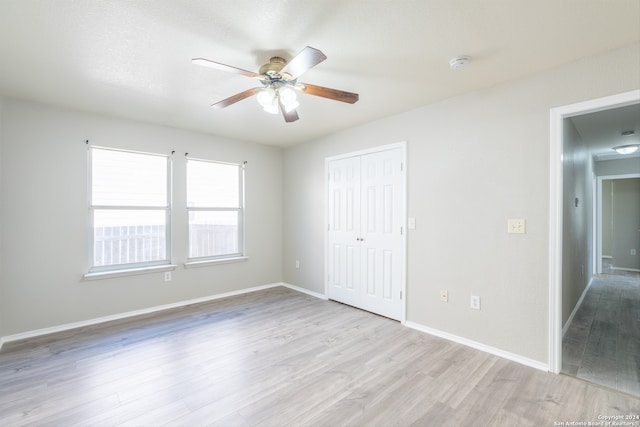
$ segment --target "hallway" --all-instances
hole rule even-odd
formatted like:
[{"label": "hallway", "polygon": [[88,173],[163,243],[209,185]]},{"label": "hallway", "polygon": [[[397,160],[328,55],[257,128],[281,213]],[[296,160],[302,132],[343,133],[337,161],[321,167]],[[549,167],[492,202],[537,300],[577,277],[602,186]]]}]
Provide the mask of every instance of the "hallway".
[{"label": "hallway", "polygon": [[640,397],[640,273],[630,273],[626,275],[603,274],[595,276],[593,282],[563,339],[563,356],[562,373]]}]

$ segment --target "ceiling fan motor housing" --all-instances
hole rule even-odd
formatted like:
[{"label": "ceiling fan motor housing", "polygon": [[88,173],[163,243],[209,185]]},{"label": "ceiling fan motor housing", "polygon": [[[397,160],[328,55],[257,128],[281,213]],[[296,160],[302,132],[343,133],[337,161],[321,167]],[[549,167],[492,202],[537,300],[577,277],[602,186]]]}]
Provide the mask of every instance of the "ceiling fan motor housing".
[{"label": "ceiling fan motor housing", "polygon": [[259,69],[259,73],[268,76],[272,79],[281,79],[280,71],[286,66],[287,62],[284,58],[278,57],[272,57],[269,63],[265,64]]}]

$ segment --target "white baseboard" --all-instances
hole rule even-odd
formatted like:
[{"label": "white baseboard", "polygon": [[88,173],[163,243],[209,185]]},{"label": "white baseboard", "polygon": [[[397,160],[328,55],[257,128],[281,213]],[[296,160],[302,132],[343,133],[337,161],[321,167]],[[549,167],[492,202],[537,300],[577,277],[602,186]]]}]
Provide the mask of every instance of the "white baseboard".
[{"label": "white baseboard", "polygon": [[631,268],[619,267],[613,267],[612,265],[611,269],[614,270],[624,271],[635,272],[640,272],[640,269]]},{"label": "white baseboard", "polygon": [[406,321],[403,324],[408,327],[419,331],[470,347],[512,361],[540,370],[547,372],[549,371],[549,365],[535,360],[531,359],[477,342],[422,325],[414,322]]},{"label": "white baseboard", "polygon": [[286,283],[282,282],[284,283],[281,283],[282,286],[302,293],[324,300],[328,300],[328,298],[326,295],[312,291],[309,290],[298,286]]},{"label": "white baseboard", "polygon": [[562,331],[562,336],[564,337],[574,317],[582,304],[585,297],[588,291],[591,286],[593,281],[593,277],[592,277],[583,291],[580,297],[570,315],[567,321],[563,326]]},{"label": "white baseboard", "polygon": [[107,316],[51,327],[39,329],[22,333],[0,337],[0,350],[3,343],[36,337],[44,335],[102,323],[161,311],[214,300],[258,291],[285,285],[281,283],[275,283],[273,284],[263,285],[240,290],[234,291],[168,304]]}]

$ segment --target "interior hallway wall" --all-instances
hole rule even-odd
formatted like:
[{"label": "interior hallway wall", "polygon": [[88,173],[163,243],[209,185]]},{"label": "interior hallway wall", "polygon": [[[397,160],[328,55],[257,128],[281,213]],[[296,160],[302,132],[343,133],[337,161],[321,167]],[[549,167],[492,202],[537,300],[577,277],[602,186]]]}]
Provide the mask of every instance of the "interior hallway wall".
[{"label": "interior hallway wall", "polygon": [[[324,294],[325,173],[324,159],[330,156],[404,140],[408,143],[408,216],[416,218],[416,228],[408,233],[407,320],[543,363],[548,363],[549,275],[549,179],[550,109],[556,107],[640,88],[640,46],[636,44],[526,78],[445,100],[286,149],[284,155],[284,210],[283,273],[285,281]],[[506,234],[508,218],[526,218],[526,235]],[[470,295],[481,295],[482,310],[469,309]],[[449,303],[439,302],[439,289],[449,290]],[[472,66],[456,76],[461,79],[474,78]],[[300,260],[300,269],[295,268],[295,259]]]},{"label": "interior hallway wall", "polygon": [[633,158],[628,158],[612,160],[598,161],[595,164],[594,169],[597,176],[605,176],[631,174],[640,174],[640,157],[631,157]]},{"label": "interior hallway wall", "polygon": [[562,301],[562,322],[564,326],[589,282],[592,276],[593,258],[593,162],[588,148],[580,136],[571,119],[565,119],[563,125],[563,228]]}]

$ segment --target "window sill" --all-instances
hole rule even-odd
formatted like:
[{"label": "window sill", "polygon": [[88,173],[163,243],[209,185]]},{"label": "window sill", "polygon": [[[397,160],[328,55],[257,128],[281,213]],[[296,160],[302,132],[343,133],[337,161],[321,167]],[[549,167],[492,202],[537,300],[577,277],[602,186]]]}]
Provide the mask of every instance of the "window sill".
[{"label": "window sill", "polygon": [[104,271],[84,274],[83,278],[86,280],[96,280],[116,277],[120,277],[153,273],[168,271],[173,271],[178,266],[174,264],[169,264],[165,265],[156,266],[137,268],[116,270],[110,271]]},{"label": "window sill", "polygon": [[218,259],[214,259],[195,261],[188,261],[184,263],[184,267],[187,268],[204,267],[214,265],[231,263],[244,262],[249,260],[249,256],[238,256],[238,257]]}]

